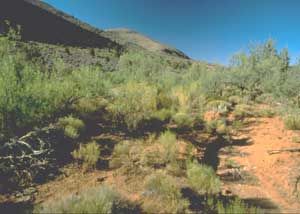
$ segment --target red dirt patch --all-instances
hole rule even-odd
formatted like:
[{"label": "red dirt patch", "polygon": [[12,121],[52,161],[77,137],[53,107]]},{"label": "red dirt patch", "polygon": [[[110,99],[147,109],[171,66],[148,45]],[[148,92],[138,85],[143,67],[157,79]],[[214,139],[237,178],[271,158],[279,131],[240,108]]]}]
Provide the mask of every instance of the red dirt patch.
[{"label": "red dirt patch", "polygon": [[220,119],[221,117],[220,113],[216,111],[209,111],[205,112],[203,117],[205,121],[209,122],[215,120]]},{"label": "red dirt patch", "polygon": [[291,142],[293,137],[299,135],[299,133],[285,129],[283,121],[278,117],[272,118],[258,118],[255,123],[250,124],[246,129],[237,132],[236,136],[233,138],[236,140],[249,139],[245,145],[241,146],[233,146],[242,155],[231,157],[226,156],[243,167],[242,169],[253,175],[258,181],[253,185],[230,183],[225,185],[225,188],[229,188],[231,192],[243,198],[267,198],[274,202],[282,212],[296,213],[300,213],[300,205],[297,196],[299,192],[297,185],[297,179],[300,175],[299,171],[300,153],[293,153],[287,152],[271,155],[267,152],[270,150],[275,150],[287,148],[300,148],[299,144]]}]

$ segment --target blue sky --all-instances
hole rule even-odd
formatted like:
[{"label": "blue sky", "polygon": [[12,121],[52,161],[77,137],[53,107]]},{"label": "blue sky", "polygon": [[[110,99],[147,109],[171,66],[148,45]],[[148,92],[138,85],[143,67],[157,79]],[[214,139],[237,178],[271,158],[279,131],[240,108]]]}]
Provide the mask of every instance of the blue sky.
[{"label": "blue sky", "polygon": [[101,29],[125,27],[133,29],[161,42],[175,47],[183,51],[192,58],[212,62],[227,64],[231,56],[238,51],[245,50],[250,43],[262,42],[270,38],[274,39],[279,49],[286,47],[288,48],[291,56],[291,61],[294,62],[300,57],[300,29],[299,25],[300,15],[300,0],[46,0],[44,1],[59,9],[72,15],[81,20]]}]

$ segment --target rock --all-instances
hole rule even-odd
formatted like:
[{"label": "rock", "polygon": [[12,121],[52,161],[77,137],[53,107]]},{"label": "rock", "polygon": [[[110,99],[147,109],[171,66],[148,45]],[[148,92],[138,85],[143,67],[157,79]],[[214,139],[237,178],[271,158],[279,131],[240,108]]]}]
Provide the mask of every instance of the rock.
[{"label": "rock", "polygon": [[221,170],[216,174],[221,177],[222,180],[231,181],[238,181],[242,179],[242,176],[240,170],[236,168],[232,168],[234,169],[229,169]]},{"label": "rock", "polygon": [[97,182],[104,182],[106,178],[106,176],[102,176],[97,178]]},{"label": "rock", "polygon": [[224,189],[223,191],[222,189],[222,195],[227,196],[232,196],[233,195],[232,191],[228,189]]}]

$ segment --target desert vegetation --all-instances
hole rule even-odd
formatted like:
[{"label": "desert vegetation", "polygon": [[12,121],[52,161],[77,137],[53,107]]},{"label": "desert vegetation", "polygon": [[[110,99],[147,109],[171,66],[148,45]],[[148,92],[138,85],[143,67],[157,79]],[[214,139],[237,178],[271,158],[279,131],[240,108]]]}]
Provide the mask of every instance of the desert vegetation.
[{"label": "desert vegetation", "polygon": [[49,203],[37,208],[34,212],[41,213],[102,213],[108,213],[127,212],[131,212],[135,210],[135,205],[123,199],[117,191],[110,188],[106,186],[101,186],[96,189],[89,189],[79,195],[71,195],[64,198],[60,201],[54,201]]},{"label": "desert vegetation", "polygon": [[[210,137],[215,137],[230,145],[232,131],[241,128],[248,117],[271,117],[277,114],[284,118],[286,129],[300,130],[299,99],[300,69],[299,65],[289,66],[288,50],[277,51],[273,41],[269,40],[250,49],[248,53],[239,53],[233,57],[230,66],[209,66],[203,63],[144,51],[129,51],[121,55],[114,72],[106,72],[98,65],[70,68],[62,61],[56,58],[52,67],[45,66],[40,60],[33,60],[28,57],[31,49],[25,48],[26,44],[3,35],[0,39],[0,126],[1,160],[5,160],[7,154],[5,145],[12,139],[20,139],[29,132],[50,126],[63,136],[59,138],[53,135],[47,149],[61,148],[56,146],[51,148],[51,143],[56,142],[63,148],[69,149],[56,151],[69,158],[62,165],[75,163],[78,170],[83,169],[83,173],[100,170],[101,161],[108,160],[107,170],[112,170],[115,176],[124,176],[133,183],[139,196],[137,200],[131,201],[114,188],[105,186],[95,187],[75,195],[66,196],[59,200],[51,201],[36,205],[35,211],[39,213],[112,213],[138,211],[153,213],[174,213],[193,212],[190,199],[184,195],[184,190],[188,190],[198,197],[203,209],[213,213],[254,213],[260,211],[237,198],[231,200],[223,199],[221,191],[222,182],[216,174],[215,169],[202,161],[197,154],[205,141],[194,143],[191,139],[194,133],[203,133]],[[11,175],[4,161],[0,165],[0,187],[4,185],[12,185],[11,190],[25,187],[20,180]],[[105,128],[110,130],[110,134],[123,133],[122,137],[112,146],[103,145],[94,133],[104,133]],[[257,104],[269,105],[271,109],[255,110]],[[36,174],[31,174],[30,182],[34,183]],[[93,48],[90,55],[98,54]],[[50,158],[55,159],[56,149]],[[233,121],[228,121],[229,116],[233,116]],[[227,164],[233,166],[234,161]],[[210,119],[205,116],[210,113]],[[106,154],[109,149],[112,154]]]}]

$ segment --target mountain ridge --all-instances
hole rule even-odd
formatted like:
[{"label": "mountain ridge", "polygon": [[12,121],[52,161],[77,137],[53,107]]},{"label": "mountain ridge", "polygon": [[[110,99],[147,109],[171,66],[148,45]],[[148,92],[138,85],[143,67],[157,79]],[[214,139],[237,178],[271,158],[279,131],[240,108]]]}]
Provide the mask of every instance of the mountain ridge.
[{"label": "mountain ridge", "polygon": [[2,33],[7,31],[8,26],[4,24],[7,19],[12,26],[21,25],[21,32],[22,40],[27,41],[32,41],[51,44],[55,44],[70,46],[91,47],[120,49],[121,46],[109,39],[101,36],[88,29],[84,29],[81,25],[77,25],[63,17],[59,13],[64,13],[50,7],[40,1],[34,0],[2,0],[0,4],[0,26]]},{"label": "mountain ridge", "polygon": [[83,47],[88,48],[102,48],[115,49],[119,51],[123,49],[130,49],[138,47],[138,48],[153,52],[177,57],[185,59],[189,59],[189,57],[179,50],[157,42],[150,38],[135,31],[129,29],[125,31],[121,31],[118,29],[103,30],[92,26],[70,15],[69,15],[42,1],[36,0],[2,0],[0,4],[0,34],[6,32],[8,28],[5,24],[5,20],[9,20],[12,26],[20,25],[22,29],[21,32],[22,39],[25,41],[31,41],[58,45]]}]

